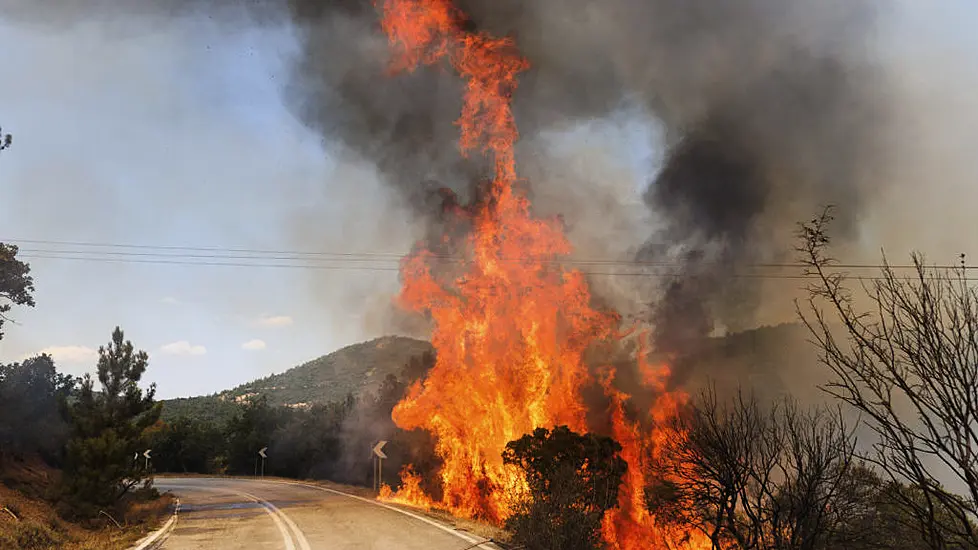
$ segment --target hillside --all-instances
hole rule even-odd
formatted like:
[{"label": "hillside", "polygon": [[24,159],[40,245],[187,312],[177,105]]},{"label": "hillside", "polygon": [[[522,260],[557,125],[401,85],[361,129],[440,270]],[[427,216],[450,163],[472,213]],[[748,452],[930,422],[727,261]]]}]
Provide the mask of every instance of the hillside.
[{"label": "hillside", "polygon": [[803,402],[811,403],[823,400],[825,396],[815,388],[826,381],[828,376],[827,370],[819,363],[817,349],[809,342],[810,336],[806,327],[794,323],[759,328],[731,334],[724,337],[712,339],[693,354],[674,366],[679,383],[689,388],[701,385],[708,380],[716,384],[719,389],[734,389],[737,385],[751,386],[765,394],[792,393]]},{"label": "hillside", "polygon": [[429,342],[398,336],[388,336],[349,346],[285,371],[212,395],[163,401],[163,416],[166,421],[181,416],[191,416],[202,420],[221,421],[229,417],[240,403],[253,396],[264,395],[272,405],[302,407],[342,400],[349,394],[362,395],[376,390],[388,374],[398,375],[410,360],[433,350]]},{"label": "hillside", "polygon": [[[405,337],[390,336],[352,345],[283,372],[212,395],[164,401],[163,417],[167,421],[184,415],[203,420],[221,422],[233,415],[239,404],[251,396],[266,395],[270,404],[298,407],[341,400],[349,394],[359,395],[374,391],[389,373],[398,375],[410,360],[434,350],[428,342]],[[713,339],[693,356],[674,366],[677,383],[695,385],[709,378],[721,386],[732,387],[740,383],[753,385],[774,392],[788,390],[801,396],[822,397],[811,389],[824,380],[824,372],[817,362],[814,348],[807,342],[808,334],[804,327],[796,324],[787,324],[772,327],[763,327]]]}]

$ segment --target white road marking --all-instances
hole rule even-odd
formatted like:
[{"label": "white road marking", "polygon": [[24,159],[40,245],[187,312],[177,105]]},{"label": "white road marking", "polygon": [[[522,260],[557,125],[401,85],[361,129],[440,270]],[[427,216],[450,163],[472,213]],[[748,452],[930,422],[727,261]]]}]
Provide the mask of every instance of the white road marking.
[{"label": "white road marking", "polygon": [[180,507],[180,502],[178,498],[175,503],[174,511],[169,519],[161,528],[147,536],[142,541],[132,548],[132,550],[146,550],[158,540],[168,534],[176,524]]},{"label": "white road marking", "polygon": [[220,493],[229,493],[242,497],[258,504],[272,519],[282,536],[286,550],[296,550],[293,536],[302,550],[311,550],[309,543],[297,525],[282,511],[269,502],[252,494],[224,487],[206,487],[198,485],[163,485],[173,488],[182,488]]},{"label": "white road marking", "polygon": [[261,504],[267,509],[278,515],[289,527],[295,540],[299,545],[302,550],[311,550],[309,543],[300,529],[288,515],[280,509],[275,506],[270,502],[248,493],[240,492],[240,494],[253,499]]},{"label": "white road marking", "polygon": [[490,543],[490,541],[478,539],[468,534],[412,512],[388,505],[379,501],[324,487],[298,482],[294,482],[271,480],[264,480],[265,483],[273,483],[298,486],[310,488],[347,497],[378,506],[410,517],[423,522],[462,539],[471,544],[476,545],[471,548],[489,548],[498,549],[498,547]]},{"label": "white road marking", "polygon": [[[286,550],[296,550],[294,543],[286,526],[278,514],[274,512],[270,506],[256,498],[252,497],[252,499],[260,504],[262,508],[273,520],[282,535]],[[241,496],[247,496],[246,494],[234,492]]]},{"label": "white road marking", "polygon": [[[477,538],[469,534],[415,513],[389,505],[379,501],[325,487],[299,482],[272,480],[264,480],[256,483],[271,483],[309,488],[346,497],[377,506],[412,518],[443,531],[451,534],[473,545],[471,548],[483,548],[499,550],[499,547],[489,541]],[[293,530],[296,535],[302,550],[310,550],[310,547],[303,534],[289,517],[273,505],[254,496],[231,489],[225,489],[222,491],[236,493],[259,502],[273,518],[281,531],[286,535],[281,522],[272,511],[279,513]],[[221,489],[203,487],[199,485],[178,485],[183,487],[221,492]],[[296,550],[290,539],[286,543],[287,550]],[[234,477],[220,478],[200,478],[235,481]]]}]

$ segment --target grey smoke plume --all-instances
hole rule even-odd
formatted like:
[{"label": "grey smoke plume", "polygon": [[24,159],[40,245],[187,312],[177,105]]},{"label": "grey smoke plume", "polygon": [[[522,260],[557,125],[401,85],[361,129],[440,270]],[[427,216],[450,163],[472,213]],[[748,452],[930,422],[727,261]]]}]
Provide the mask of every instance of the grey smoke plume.
[{"label": "grey smoke plume", "polygon": [[[827,202],[839,205],[842,237],[851,233],[879,178],[879,140],[885,131],[884,80],[866,44],[877,15],[870,1],[814,3],[797,0],[742,0],[720,3],[710,0],[568,0],[559,4],[513,0],[459,0],[458,5],[471,16],[472,30],[513,36],[533,67],[522,79],[513,105],[524,136],[605,115],[634,104],[664,124],[668,141],[666,161],[645,194],[646,205],[664,222],[635,256],[639,261],[679,263],[678,275],[664,284],[653,314],[661,348],[677,350],[712,331],[718,324],[737,329],[750,322],[762,290],[755,280],[731,276],[754,262],[788,261],[794,223]],[[327,135],[340,137],[353,151],[378,163],[391,184],[425,212],[434,188],[445,186],[464,196],[485,172],[478,162],[462,160],[455,149],[461,83],[447,70],[431,68],[393,78],[385,77],[387,45],[377,32],[372,9],[323,8],[323,2],[292,2],[306,42],[293,97],[306,121]],[[530,141],[519,152],[529,164],[545,162]]]},{"label": "grey smoke plume", "polygon": [[[842,236],[851,233],[880,178],[880,137],[886,133],[885,83],[868,42],[879,14],[873,0],[810,2],[803,0],[684,0],[563,0],[559,3],[518,0],[456,0],[471,19],[471,30],[513,36],[533,67],[523,77],[513,102],[521,132],[520,161],[534,173],[547,172],[548,158],[536,135],[627,109],[638,109],[664,127],[666,158],[644,196],[646,204],[659,223],[633,257],[642,262],[667,262],[678,266],[658,289],[650,320],[659,328],[659,347],[678,350],[720,326],[738,328],[750,322],[764,290],[757,281],[733,276],[755,262],[787,261],[794,224],[825,203],[837,204]],[[104,13],[164,16],[187,13],[247,13],[252,20],[292,20],[303,45],[286,99],[305,123],[329,140],[339,140],[349,155],[376,165],[386,180],[421,217],[437,223],[444,214],[445,197],[466,203],[488,173],[485,160],[460,157],[456,147],[462,82],[445,67],[431,67],[393,77],[388,73],[389,47],[378,25],[378,14],[371,0],[170,0],[158,3],[103,0],[91,3]],[[13,2],[25,17],[71,19],[60,2]],[[603,184],[573,177],[564,186]]]}]

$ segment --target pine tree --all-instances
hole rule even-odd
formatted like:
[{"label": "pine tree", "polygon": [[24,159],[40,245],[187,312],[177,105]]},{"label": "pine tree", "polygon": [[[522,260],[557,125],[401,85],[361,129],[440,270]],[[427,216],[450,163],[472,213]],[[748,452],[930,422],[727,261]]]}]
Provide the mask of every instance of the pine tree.
[{"label": "pine tree", "polygon": [[[6,316],[14,306],[25,306],[32,307],[36,304],[33,299],[34,288],[29,265],[17,259],[18,246],[0,243],[0,338],[4,337],[2,330],[5,322],[11,320]],[[2,148],[2,141],[0,141],[0,148]]]},{"label": "pine tree", "polygon": [[146,449],[147,429],[156,423],[160,416],[161,405],[154,402],[155,383],[145,393],[138,384],[148,365],[148,356],[145,351],[135,351],[132,343],[124,338],[123,330],[116,326],[109,346],[100,347],[97,368],[97,375],[101,390],[96,392],[92,376],[86,375],[76,398],[66,408],[72,427],[72,437],[67,446],[62,490],[63,512],[70,516],[90,517],[98,514],[99,510],[118,505],[121,499],[139,484],[148,489],[152,481],[142,459],[134,456]]}]

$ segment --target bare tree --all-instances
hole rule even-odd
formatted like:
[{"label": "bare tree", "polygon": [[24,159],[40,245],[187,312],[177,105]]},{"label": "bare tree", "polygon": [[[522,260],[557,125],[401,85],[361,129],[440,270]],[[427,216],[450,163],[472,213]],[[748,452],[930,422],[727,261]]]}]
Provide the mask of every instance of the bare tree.
[{"label": "bare tree", "polygon": [[840,410],[821,407],[801,411],[793,400],[786,398],[774,411],[774,415],[780,414],[780,430],[782,434],[783,447],[775,466],[775,479],[780,481],[770,496],[774,503],[770,508],[773,544],[769,548],[807,550],[861,547],[868,534],[853,528],[854,520],[874,511],[863,500],[867,489],[855,458],[856,441],[844,421]]},{"label": "bare tree", "polygon": [[[800,227],[800,251],[808,275],[814,279],[807,305],[797,308],[819,349],[821,361],[830,368],[835,378],[824,389],[856,410],[875,434],[874,449],[866,456],[897,484],[908,483],[910,487],[892,492],[916,523],[929,548],[978,548],[978,530],[975,525],[978,496],[978,293],[966,275],[966,267],[927,267],[919,254],[912,255],[912,276],[901,275],[884,259],[880,276],[861,281],[867,308],[861,311],[843,273],[828,254],[827,227],[833,218],[828,208],[819,217]],[[944,487],[952,484],[962,495]]]},{"label": "bare tree", "polygon": [[668,446],[658,470],[665,474],[649,492],[649,507],[667,519],[695,526],[709,537],[715,550],[737,548],[747,550],[854,548],[858,533],[850,528],[858,496],[851,488],[855,442],[838,412],[823,408],[800,410],[795,401],[786,397],[765,407],[753,396],[740,391],[728,402],[721,402],[714,388],[710,387],[702,393],[676,421],[678,432],[685,435]]},{"label": "bare tree", "polygon": [[765,431],[764,420],[754,399],[747,399],[739,392],[731,407],[721,405],[714,387],[710,386],[675,421],[676,433],[685,434],[682,438],[671,442],[661,457],[661,464],[652,470],[662,475],[647,492],[648,507],[659,516],[677,523],[693,526],[708,536],[714,549],[725,548],[734,543],[745,546],[750,535],[739,536],[740,529],[730,527],[738,521],[741,495],[746,491],[751,463],[762,461],[754,455],[761,453],[758,436]]}]

